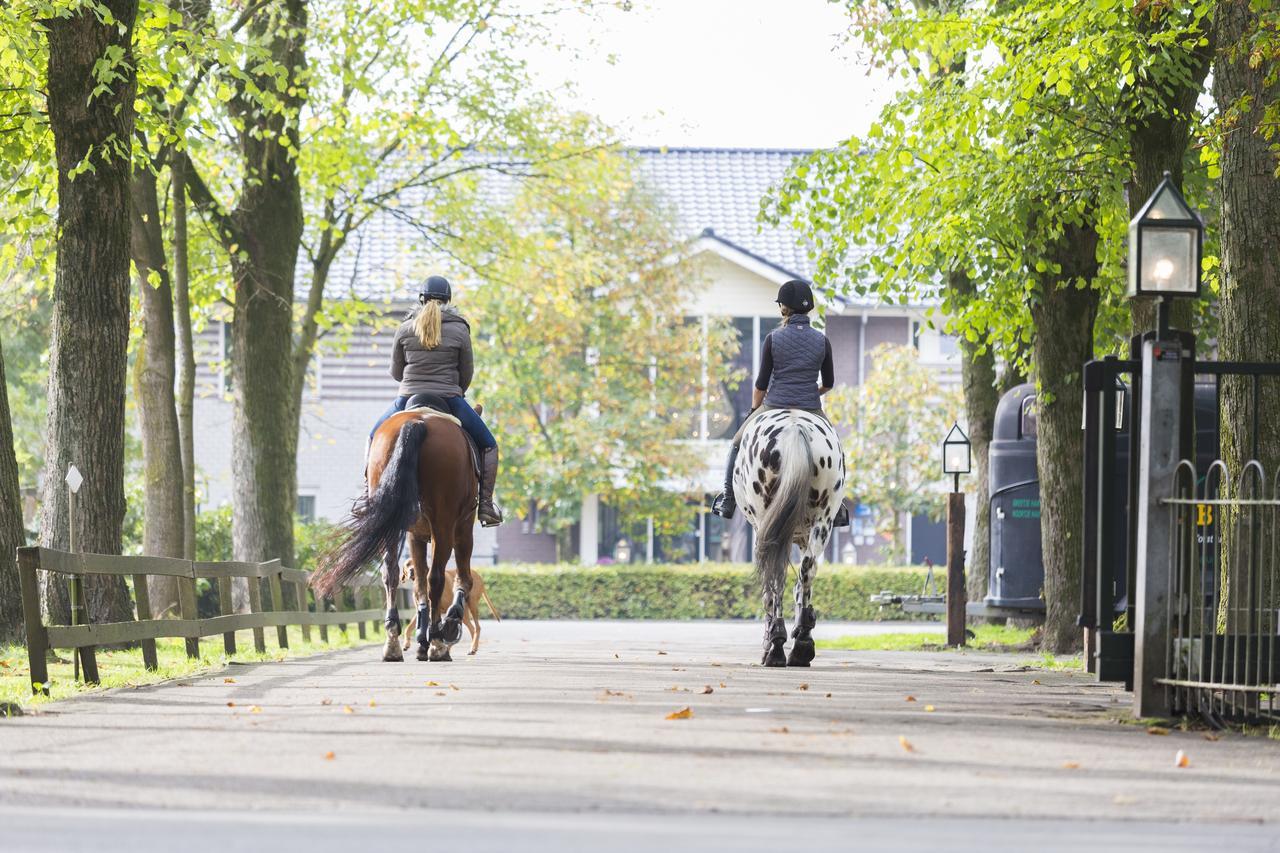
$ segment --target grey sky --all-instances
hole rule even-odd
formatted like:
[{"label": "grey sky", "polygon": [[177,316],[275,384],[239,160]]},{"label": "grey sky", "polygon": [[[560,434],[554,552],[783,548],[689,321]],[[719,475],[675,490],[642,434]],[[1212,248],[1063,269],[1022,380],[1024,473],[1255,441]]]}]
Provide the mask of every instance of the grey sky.
[{"label": "grey sky", "polygon": [[566,22],[559,36],[570,45],[594,44],[583,58],[541,53],[532,59],[536,70],[548,86],[571,78],[582,96],[581,106],[618,128],[627,143],[641,145],[752,147],[817,147],[829,145],[866,128],[891,90],[882,73],[870,74],[851,49],[840,44],[848,22],[841,8],[824,0],[638,0],[631,12],[610,12],[594,24],[581,19]]}]

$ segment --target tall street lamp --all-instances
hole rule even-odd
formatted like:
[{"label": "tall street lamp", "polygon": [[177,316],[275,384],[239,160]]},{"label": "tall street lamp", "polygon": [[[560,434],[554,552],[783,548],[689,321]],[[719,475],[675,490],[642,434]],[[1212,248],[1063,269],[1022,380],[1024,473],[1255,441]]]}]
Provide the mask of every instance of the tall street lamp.
[{"label": "tall street lamp", "polygon": [[1198,214],[1191,209],[1166,170],[1160,184],[1129,224],[1128,297],[1156,296],[1159,300],[1157,310],[1158,339],[1167,339],[1169,330],[1169,308],[1174,297],[1199,297],[1201,288],[1201,266],[1204,226]]},{"label": "tall street lamp", "polygon": [[956,421],[942,443],[943,473],[954,476],[954,491],[948,495],[946,547],[947,553],[947,592],[946,596],[947,644],[953,646],[964,646],[966,638],[965,624],[967,597],[964,575],[964,546],[965,512],[964,497],[959,488],[959,476],[971,472],[971,443]]}]

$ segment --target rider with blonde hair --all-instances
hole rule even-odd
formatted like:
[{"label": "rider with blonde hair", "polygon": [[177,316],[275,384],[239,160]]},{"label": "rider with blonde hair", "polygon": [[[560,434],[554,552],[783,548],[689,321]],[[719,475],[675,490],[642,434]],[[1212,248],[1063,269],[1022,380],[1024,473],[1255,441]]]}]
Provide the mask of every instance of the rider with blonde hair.
[{"label": "rider with blonde hair", "polygon": [[481,477],[479,491],[478,517],[483,526],[490,527],[502,523],[502,514],[493,499],[499,460],[497,442],[481,418],[468,403],[464,396],[473,378],[473,356],[469,322],[451,305],[452,292],[450,284],[443,276],[432,275],[420,286],[418,297],[420,308],[402,322],[395,333],[390,373],[400,384],[397,398],[375,423],[370,438],[385,420],[405,408],[412,396],[425,395],[441,398],[451,414],[459,420],[464,430],[473,438],[481,452]]}]

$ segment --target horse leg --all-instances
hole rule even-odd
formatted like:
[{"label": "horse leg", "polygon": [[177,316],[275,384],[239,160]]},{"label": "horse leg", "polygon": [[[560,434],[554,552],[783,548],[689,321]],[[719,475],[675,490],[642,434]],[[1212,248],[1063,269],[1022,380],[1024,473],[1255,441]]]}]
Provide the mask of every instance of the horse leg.
[{"label": "horse leg", "polygon": [[782,583],[783,578],[776,578],[765,577],[763,596],[766,626],[764,641],[763,665],[773,667],[781,667],[786,665],[785,646],[787,635],[782,609]]},{"label": "horse leg", "polygon": [[414,637],[417,643],[416,658],[422,662],[428,659],[427,653],[429,644],[428,629],[430,622],[427,575],[422,567],[426,565],[426,547],[429,540],[423,536],[410,532],[409,537],[410,558],[414,567],[414,594],[416,605],[416,613],[415,617],[416,629]]},{"label": "horse leg", "polygon": [[812,584],[817,568],[817,561],[809,549],[805,549],[797,575],[795,586],[796,623],[792,633],[794,641],[793,647],[787,659],[787,666],[808,667],[815,656],[815,646],[811,633],[816,623],[815,613],[811,603]]},{"label": "horse leg", "polygon": [[401,621],[396,606],[396,591],[399,585],[399,574],[398,554],[388,549],[384,560],[383,575],[386,595],[385,638],[383,660],[387,662],[398,662],[404,660],[400,642]]},{"label": "horse leg", "polygon": [[443,535],[443,530],[448,528],[442,528],[434,538],[427,587],[427,599],[429,603],[429,626],[428,635],[429,642],[428,659],[432,661],[450,661],[449,646],[445,634],[445,627],[442,623],[442,600],[447,563],[452,550],[452,542]]},{"label": "horse leg", "polygon": [[473,527],[468,517],[460,522],[456,531],[454,552],[456,569],[456,580],[454,598],[446,615],[444,629],[447,642],[452,645],[461,639],[462,624],[467,614],[467,609],[471,602],[471,593],[473,582],[470,561],[473,545]]}]

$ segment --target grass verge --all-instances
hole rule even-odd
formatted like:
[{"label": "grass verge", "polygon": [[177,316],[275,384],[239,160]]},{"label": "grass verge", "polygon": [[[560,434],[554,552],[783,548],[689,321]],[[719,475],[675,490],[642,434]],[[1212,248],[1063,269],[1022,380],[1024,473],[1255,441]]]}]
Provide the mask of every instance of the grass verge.
[{"label": "grass verge", "polygon": [[[936,651],[946,649],[944,632],[933,633],[914,632],[861,636],[846,636],[831,640],[817,640],[818,648],[864,651]],[[1031,649],[1035,630],[993,625],[980,625],[973,629],[975,636],[967,643],[967,648],[977,650],[1014,651],[1025,651]]]},{"label": "grass verge", "polygon": [[252,663],[282,660],[350,647],[378,639],[371,634],[369,640],[361,640],[354,625],[344,633],[331,626],[328,644],[320,641],[317,629],[312,628],[310,641],[304,641],[299,626],[288,627],[289,649],[275,648],[275,629],[266,629],[267,651],[261,654],[254,651],[252,630],[237,632],[237,652],[233,657],[225,654],[221,635],[200,640],[200,658],[187,659],[183,640],[157,640],[158,669],[150,672],[144,668],[141,649],[99,650],[96,655],[101,685],[87,685],[74,679],[71,650],[56,650],[57,659],[48,664],[50,696],[32,695],[27,654],[24,646],[0,646],[0,718],[18,709],[33,708],[54,701],[112,688],[142,686],[172,679],[202,674],[222,668],[231,663]]}]

